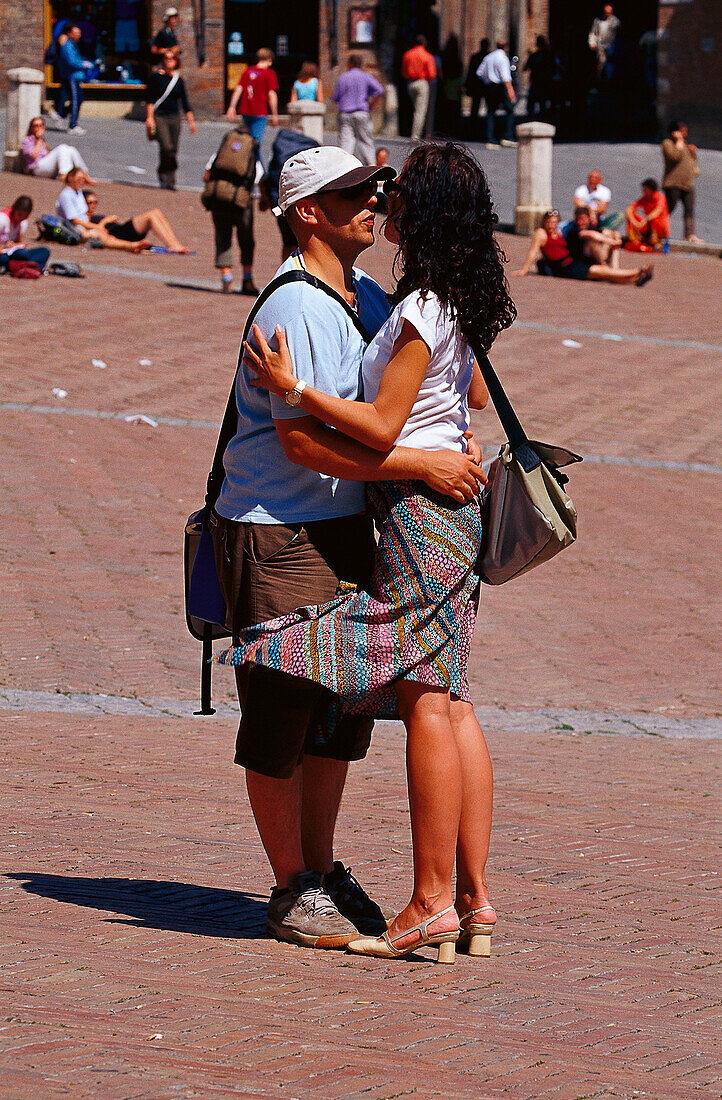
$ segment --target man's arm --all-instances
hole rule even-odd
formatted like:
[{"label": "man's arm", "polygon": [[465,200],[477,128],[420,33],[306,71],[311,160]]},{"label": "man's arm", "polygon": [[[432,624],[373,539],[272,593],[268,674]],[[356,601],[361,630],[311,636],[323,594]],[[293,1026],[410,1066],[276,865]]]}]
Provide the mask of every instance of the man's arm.
[{"label": "man's arm", "polygon": [[410,479],[422,480],[433,489],[460,501],[468,501],[478,494],[479,484],[486,480],[481,469],[468,454],[452,451],[425,451],[403,447],[394,447],[385,453],[375,451],[328,427],[313,417],[308,416],[273,421],[289,461],[327,475],[353,481],[405,480]]}]

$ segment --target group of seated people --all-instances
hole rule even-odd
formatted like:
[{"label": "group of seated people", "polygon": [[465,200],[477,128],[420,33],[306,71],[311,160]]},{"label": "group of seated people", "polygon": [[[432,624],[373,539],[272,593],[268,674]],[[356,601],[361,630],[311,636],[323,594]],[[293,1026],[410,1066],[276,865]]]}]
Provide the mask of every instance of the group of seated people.
[{"label": "group of seated people", "polygon": [[574,196],[574,215],[572,221],[561,224],[559,210],[549,210],[543,216],[541,225],[534,233],[529,251],[522,267],[515,274],[526,275],[535,262],[539,274],[572,279],[600,281],[643,287],[653,277],[653,266],[648,264],[635,268],[620,268],[620,251],[651,252],[667,251],[670,232],[669,214],[666,197],[655,179],[649,178],[641,182],[641,196],[628,206],[623,214],[608,211],[612,193],[603,185],[601,173],[595,170],[590,173],[586,184],[576,189]]}]

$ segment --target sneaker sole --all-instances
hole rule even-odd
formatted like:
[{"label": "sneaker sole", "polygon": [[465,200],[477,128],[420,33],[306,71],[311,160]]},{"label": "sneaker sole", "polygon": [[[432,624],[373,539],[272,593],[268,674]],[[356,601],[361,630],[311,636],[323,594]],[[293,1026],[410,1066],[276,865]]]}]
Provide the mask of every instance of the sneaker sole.
[{"label": "sneaker sole", "polygon": [[320,949],[344,949],[353,940],[360,936],[357,931],[346,934],[331,936],[314,936],[281,926],[275,926],[272,922],[267,922],[266,931],[279,941],[291,943],[302,946]]}]

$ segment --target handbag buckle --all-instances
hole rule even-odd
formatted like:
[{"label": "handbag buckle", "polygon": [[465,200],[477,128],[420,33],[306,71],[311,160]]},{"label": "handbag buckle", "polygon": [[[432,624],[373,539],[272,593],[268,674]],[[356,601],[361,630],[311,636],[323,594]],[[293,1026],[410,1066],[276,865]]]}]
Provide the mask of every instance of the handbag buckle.
[{"label": "handbag buckle", "polygon": [[526,473],[529,473],[541,465],[541,460],[538,454],[528,443],[523,444],[514,450],[514,456]]}]

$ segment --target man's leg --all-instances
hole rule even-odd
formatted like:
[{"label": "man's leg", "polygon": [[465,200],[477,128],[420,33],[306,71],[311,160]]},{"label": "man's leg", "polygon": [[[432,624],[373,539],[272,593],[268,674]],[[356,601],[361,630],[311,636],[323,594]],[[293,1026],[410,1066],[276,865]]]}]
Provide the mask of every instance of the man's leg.
[{"label": "man's leg", "polygon": [[487,88],[486,95],[487,108],[486,123],[486,144],[496,144],[495,139],[495,114],[498,104],[498,98],[497,85],[490,84]]},{"label": "man's leg", "polygon": [[684,214],[684,233],[685,239],[696,239],[695,224],[695,194],[694,189],[681,191],[681,198]]},{"label": "man's leg", "polygon": [[272,778],[246,768],[246,784],[250,803],[262,843],[272,869],[276,885],[281,888],[288,888],[291,879],[308,869],[304,856],[301,837],[302,769],[299,765],[289,779]]},{"label": "man's leg", "polygon": [[335,827],[348,770],[348,762],[309,755],[304,755],[302,767],[302,792],[301,831],[303,858],[307,867],[325,874],[331,873],[334,867],[333,848]]},{"label": "man's leg", "polygon": [[375,163],[375,158],[376,154],[373,136],[371,120],[369,112],[361,111],[355,113],[355,118],[356,136],[359,152],[359,159],[366,165],[371,165]]},{"label": "man's leg", "polygon": [[258,291],[253,282],[253,265],[255,250],[254,227],[254,210],[252,199],[246,207],[235,214],[235,222],[243,272],[242,293],[257,297]]},{"label": "man's leg", "polygon": [[355,136],[351,113],[347,112],[339,112],[339,144],[342,149],[352,154],[354,153],[355,145]]},{"label": "man's leg", "polygon": [[504,90],[503,105],[505,113],[505,140],[510,142],[515,140],[515,116],[514,105],[511,101],[505,88]]},{"label": "man's leg", "polygon": [[69,129],[73,129],[77,125],[80,108],[82,101],[82,93],[79,80],[71,79],[69,82],[70,96],[70,108]]}]

